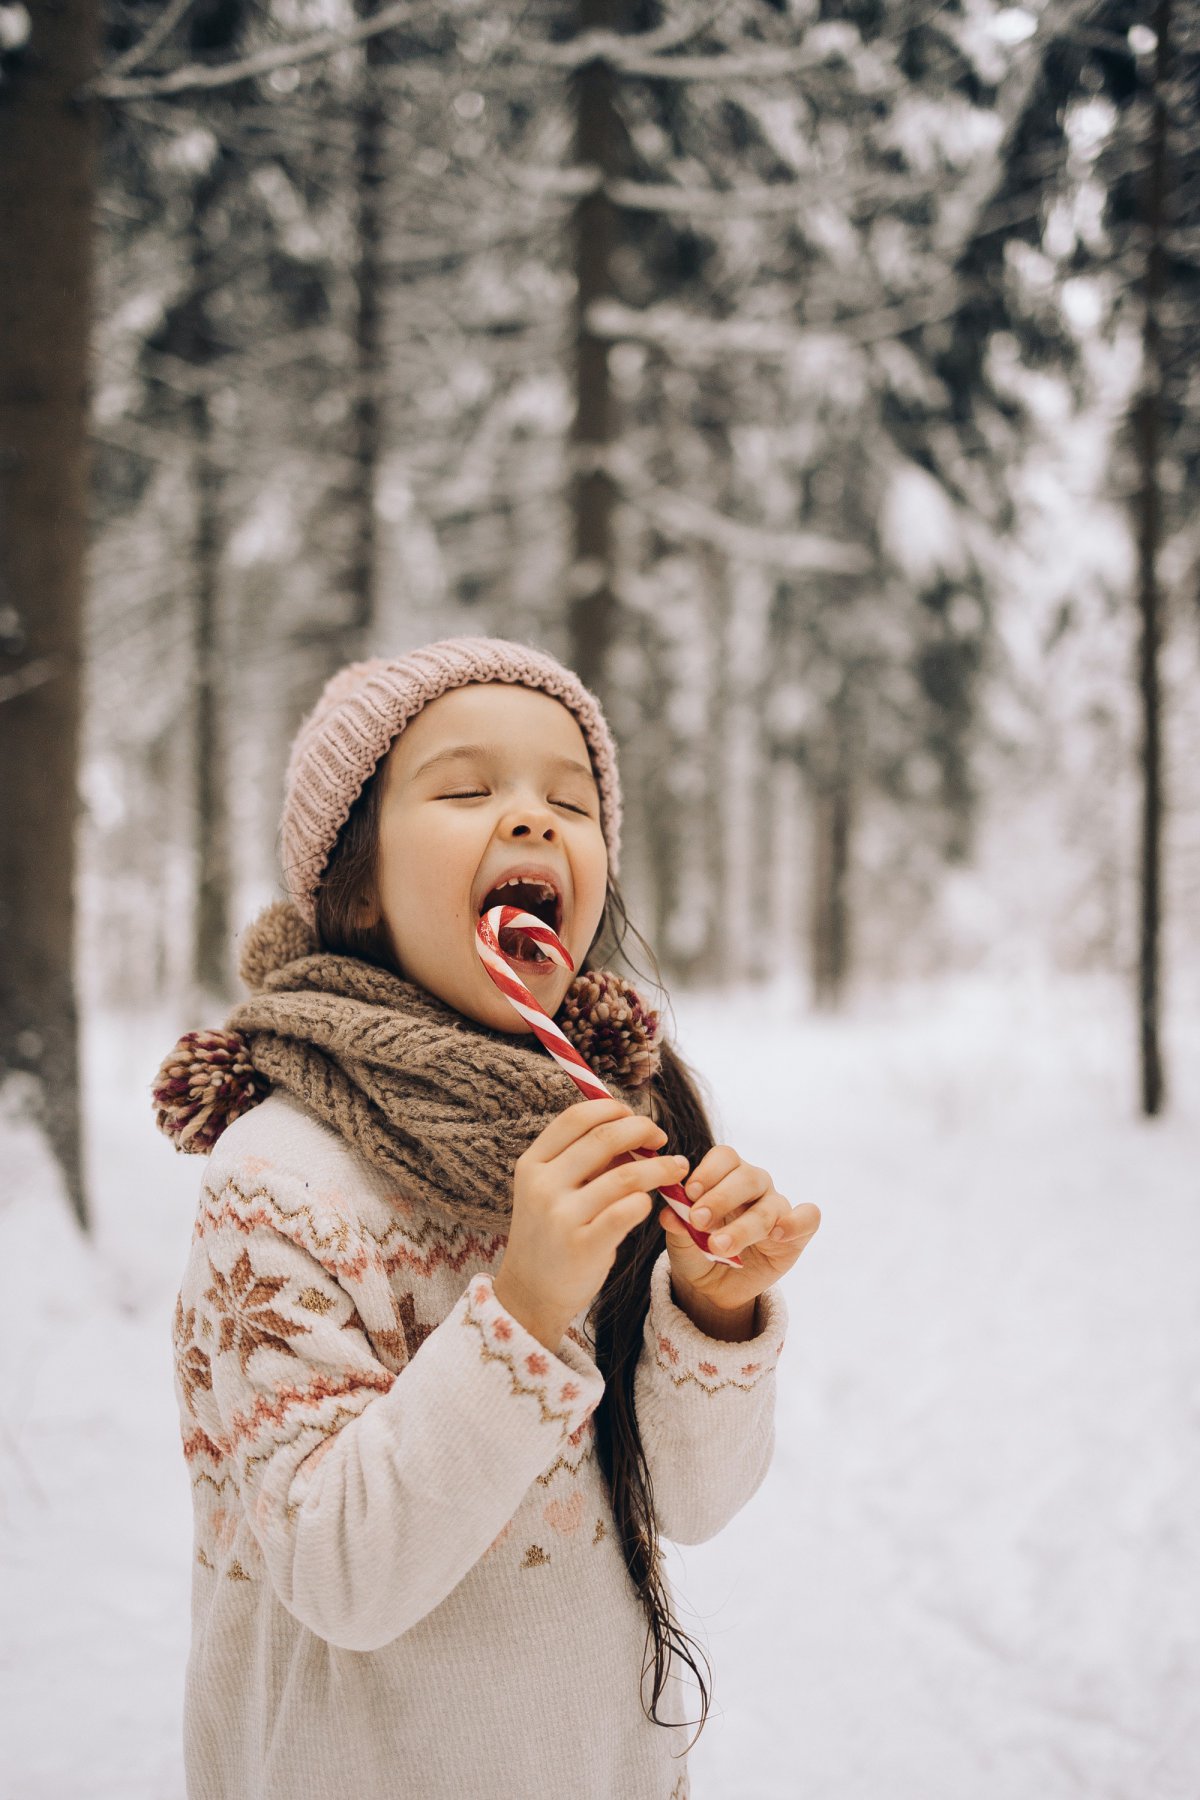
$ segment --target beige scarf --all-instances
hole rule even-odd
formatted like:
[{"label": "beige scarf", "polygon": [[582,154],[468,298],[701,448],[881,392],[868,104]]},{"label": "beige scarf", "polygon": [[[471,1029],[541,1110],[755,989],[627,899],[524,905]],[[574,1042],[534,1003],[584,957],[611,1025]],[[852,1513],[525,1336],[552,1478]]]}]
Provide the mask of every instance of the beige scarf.
[{"label": "beige scarf", "polygon": [[[510,1215],[515,1161],[559,1112],[582,1098],[573,1081],[532,1035],[502,1033],[468,1018],[423,988],[357,958],[321,952],[314,935],[291,903],[279,901],[260,914],[245,934],[240,971],[253,996],[233,1010],[222,1030],[187,1033],[163,1062],[154,1085],[157,1123],[182,1151],[207,1152],[228,1124],[276,1088],[295,1097],[413,1196],[466,1221],[486,1226]],[[622,978],[602,969],[576,977],[555,1017],[562,1030],[617,1096],[639,1112],[650,1112],[650,1083],[659,1061],[659,1019]]]}]

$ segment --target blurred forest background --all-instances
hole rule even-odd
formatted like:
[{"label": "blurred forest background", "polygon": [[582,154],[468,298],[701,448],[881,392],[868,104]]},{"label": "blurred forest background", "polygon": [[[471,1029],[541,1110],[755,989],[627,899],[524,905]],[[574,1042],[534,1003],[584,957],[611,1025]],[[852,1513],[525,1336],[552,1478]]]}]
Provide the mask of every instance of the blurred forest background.
[{"label": "blurred forest background", "polygon": [[1189,0],[1053,0],[1026,8],[975,0],[585,0],[576,5],[360,0],[34,0],[0,10],[0,725],[7,830],[0,851],[0,1070],[43,1083],[52,1137],[83,1216],[76,1110],[78,1008],[176,1004],[200,1024],[233,988],[234,935],[277,886],[275,836],[286,745],[325,677],[342,662],[469,630],[545,644],[601,695],[620,742],[627,808],[624,890],[671,986],[717,990],[798,970],[812,1005],[835,1008],[854,988],[959,968],[1104,970],[1126,981],[1146,1113],[1165,1103],[1162,1008],[1200,966],[1200,372],[1200,10]]},{"label": "blurred forest background", "polygon": [[278,889],[276,831],[288,741],[335,666],[461,631],[513,636],[550,648],[599,692],[619,739],[627,811],[621,888],[661,964],[682,1046],[714,1101],[714,1129],[824,1213],[820,1236],[786,1281],[791,1320],[771,1478],[712,1544],[669,1549],[686,1629],[711,1630],[718,1713],[693,1752],[696,1800],[1195,1800],[1200,1759],[1200,1206],[1200,0],[343,0],[0,0],[0,1263],[10,1275],[0,1319],[0,1720],[7,1798],[184,1800],[180,1721],[195,1553],[171,1336],[202,1169],[153,1130],[150,1081],[180,1030],[219,1024],[234,993],[237,933]]}]

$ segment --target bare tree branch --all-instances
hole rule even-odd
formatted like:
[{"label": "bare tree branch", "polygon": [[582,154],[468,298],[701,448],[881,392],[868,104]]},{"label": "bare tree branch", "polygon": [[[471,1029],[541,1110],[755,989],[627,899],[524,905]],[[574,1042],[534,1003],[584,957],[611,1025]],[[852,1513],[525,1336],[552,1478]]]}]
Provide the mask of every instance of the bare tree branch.
[{"label": "bare tree branch", "polygon": [[814,170],[810,181],[793,181],[723,189],[710,189],[627,181],[609,181],[605,190],[615,205],[627,210],[690,214],[738,221],[746,216],[796,212],[819,195],[829,204],[850,210],[865,203],[884,201],[891,204],[929,196],[929,181],[888,177],[864,183],[858,188],[839,191],[832,188],[824,172]]},{"label": "bare tree branch", "polygon": [[443,16],[440,9],[404,2],[387,7],[373,17],[339,32],[320,32],[290,45],[275,46],[234,62],[186,65],[162,75],[126,80],[107,70],[84,90],[87,95],[110,100],[125,100],[217,89],[279,69],[327,57],[398,26],[433,20]]},{"label": "bare tree branch", "polygon": [[6,703],[43,685],[62,673],[65,666],[64,659],[56,656],[47,656],[33,660],[11,674],[0,677],[0,704]]},{"label": "bare tree branch", "polygon": [[1051,44],[1081,25],[1082,21],[1100,4],[1102,0],[1049,0],[1039,19],[1036,31],[1023,45],[999,91],[997,109],[1004,129],[994,152],[962,186],[945,207],[942,224],[942,250],[948,255],[959,256],[976,234],[989,208],[995,206],[995,194],[1007,166],[1007,152],[1015,137],[1042,75],[1045,53]]},{"label": "bare tree branch", "polygon": [[626,53],[617,59],[621,74],[657,79],[693,82],[767,79],[801,73],[820,67],[831,59],[828,51],[817,53],[802,46],[794,48],[765,46],[741,52],[683,57],[658,57]]},{"label": "bare tree branch", "polygon": [[[190,64],[159,75],[126,80],[125,69],[143,61],[163,41],[176,19],[158,21],[129,62],[119,59],[84,91],[92,96],[113,101],[171,95],[200,90],[210,91],[283,68],[329,56],[398,26],[444,18],[444,9],[409,4],[406,0],[342,31],[318,33],[292,44],[273,47],[237,61],[210,65]],[[726,10],[730,0],[721,0],[690,20],[671,24],[632,39],[605,32],[593,32],[562,46],[526,43],[511,46],[527,60],[568,72],[599,56],[616,62],[626,54],[625,46],[636,43],[637,49],[628,53],[644,60],[701,34]],[[171,0],[181,16],[191,0]]]},{"label": "bare tree branch", "polygon": [[[675,57],[664,54],[707,30],[727,8],[728,0],[724,0],[690,22],[662,27],[656,31],[639,34],[620,34],[603,31],[588,32],[562,45],[549,45],[521,39],[510,46],[517,55],[533,63],[569,72],[601,57],[619,73],[658,79],[697,81],[767,79],[815,69],[846,53],[842,42],[816,50],[802,45],[757,44],[741,52],[724,52],[688,57]],[[937,0],[916,18],[896,23],[907,30],[919,29],[945,10],[949,0]]]},{"label": "bare tree branch", "polygon": [[625,69],[628,56],[649,57],[672,49],[701,34],[716,22],[728,8],[732,0],[717,0],[690,19],[665,24],[654,31],[626,35],[603,30],[587,31],[562,44],[550,44],[529,40],[516,40],[511,47],[515,54],[531,62],[569,72],[597,60],[608,61],[613,67]]},{"label": "bare tree branch", "polygon": [[811,532],[780,532],[735,520],[688,496],[651,483],[637,458],[612,448],[600,458],[574,456],[573,467],[594,466],[599,459],[618,486],[625,501],[653,521],[665,533],[680,539],[706,544],[732,558],[797,573],[861,574],[873,567],[870,552],[860,545]]},{"label": "bare tree branch", "polygon": [[833,335],[862,344],[896,337],[951,315],[961,303],[961,289],[955,281],[949,281],[898,304],[834,312],[822,316],[807,313],[795,319],[748,319],[706,320],[681,308],[659,305],[644,311],[611,301],[589,309],[588,327],[598,336],[614,340],[645,342],[686,358],[697,352],[704,358],[736,353],[768,358],[793,356],[812,344],[815,337]]},{"label": "bare tree branch", "polygon": [[183,18],[192,4],[192,0],[170,0],[159,16],[142,37],[111,63],[104,72],[105,78],[117,78],[125,75],[151,58]]},{"label": "bare tree branch", "polygon": [[844,55],[844,48],[840,45],[833,49],[826,48],[815,51],[806,47],[764,46],[743,51],[686,57],[645,57],[628,54],[619,59],[620,72],[624,75],[692,83],[726,81],[767,80],[815,71]]}]

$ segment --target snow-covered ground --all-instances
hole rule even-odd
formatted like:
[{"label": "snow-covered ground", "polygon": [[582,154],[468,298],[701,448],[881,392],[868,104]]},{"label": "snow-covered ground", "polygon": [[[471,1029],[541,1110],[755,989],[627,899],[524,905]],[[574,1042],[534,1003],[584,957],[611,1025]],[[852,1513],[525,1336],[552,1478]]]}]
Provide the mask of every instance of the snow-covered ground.
[{"label": "snow-covered ground", "polygon": [[[1170,1021],[1171,1112],[1152,1126],[1137,1121],[1128,998],[1108,984],[959,981],[865,1002],[838,1020],[804,1018],[790,994],[676,1002],[683,1049],[712,1085],[721,1137],[770,1170],[784,1193],[822,1206],[823,1229],[787,1280],[792,1326],[782,1362],[776,1462],[762,1490],[717,1541],[668,1554],[683,1625],[706,1646],[715,1669],[715,1707],[691,1759],[696,1800],[1197,1800],[1200,1775],[1200,1005]],[[25,1127],[0,1124],[3,1396],[0,1411],[4,1800],[183,1800],[178,1723],[188,1627],[190,1512],[170,1375],[170,1321],[200,1168],[153,1133],[146,1088],[176,1022],[106,1017],[94,1022],[87,1045],[90,1146],[97,1219],[94,1250],[74,1236],[40,1143]]]}]

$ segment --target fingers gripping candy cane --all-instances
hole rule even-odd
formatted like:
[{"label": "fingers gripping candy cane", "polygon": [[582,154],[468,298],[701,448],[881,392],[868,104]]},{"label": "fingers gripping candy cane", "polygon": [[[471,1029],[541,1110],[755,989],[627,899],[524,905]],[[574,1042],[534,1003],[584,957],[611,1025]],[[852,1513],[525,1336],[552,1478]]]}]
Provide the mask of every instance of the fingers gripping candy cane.
[{"label": "fingers gripping candy cane", "polygon": [[[515,929],[538,945],[552,961],[573,972],[575,968],[569,954],[552,928],[537,917],[514,906],[496,905],[482,915],[477,928],[476,947],[488,976],[521,1017],[525,1019],[549,1053],[575,1083],[585,1098],[611,1097],[611,1091],[594,1072],[510,966],[500,946],[501,934]],[[738,1256],[720,1256],[708,1249],[708,1235],[690,1223],[691,1203],[680,1184],[671,1183],[656,1190],[681,1219],[693,1240],[710,1260],[736,1267],[743,1266]],[[618,1163],[659,1155],[659,1151],[643,1147],[613,1159]]]}]

